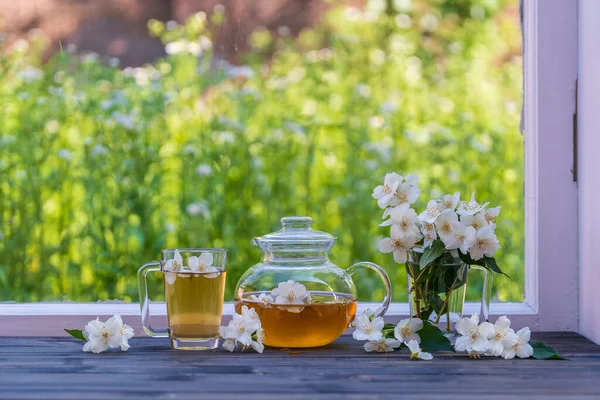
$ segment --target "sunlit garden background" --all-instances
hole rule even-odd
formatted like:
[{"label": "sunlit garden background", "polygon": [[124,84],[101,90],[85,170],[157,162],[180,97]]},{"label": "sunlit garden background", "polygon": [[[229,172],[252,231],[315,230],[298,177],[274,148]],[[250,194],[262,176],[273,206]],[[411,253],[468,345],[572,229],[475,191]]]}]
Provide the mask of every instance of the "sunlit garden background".
[{"label": "sunlit garden background", "polygon": [[[194,15],[185,25],[148,21],[149,34],[162,38],[169,55],[143,67],[122,69],[117,59],[74,54],[66,47],[42,62],[44,37],[3,43],[0,53],[0,301],[88,300],[137,300],[136,270],[142,263],[158,258],[161,247],[224,247],[230,250],[227,295],[229,299],[240,275],[262,257],[259,249],[250,245],[251,238],[278,229],[281,216],[308,215],[314,218],[314,227],[339,237],[331,255],[332,261],[344,268],[361,259],[380,263],[394,280],[394,301],[407,301],[404,268],[377,250],[377,243],[386,231],[378,226],[382,213],[370,193],[388,171],[418,174],[423,192],[416,208],[423,209],[428,199],[459,190],[465,197],[477,189],[477,199],[502,206],[497,232],[502,248],[497,255],[498,264],[512,279],[497,277],[494,296],[500,301],[521,301],[524,281],[523,139],[519,131],[522,63],[517,0],[373,0],[356,9],[338,1],[318,24],[292,36],[284,26],[277,30],[257,29],[247,38],[252,50],[239,56],[238,65],[213,59],[212,32],[221,24],[230,24],[225,7]],[[384,290],[378,277],[364,273],[357,282],[361,301],[382,299]],[[159,300],[161,289],[157,282],[154,296]]]}]

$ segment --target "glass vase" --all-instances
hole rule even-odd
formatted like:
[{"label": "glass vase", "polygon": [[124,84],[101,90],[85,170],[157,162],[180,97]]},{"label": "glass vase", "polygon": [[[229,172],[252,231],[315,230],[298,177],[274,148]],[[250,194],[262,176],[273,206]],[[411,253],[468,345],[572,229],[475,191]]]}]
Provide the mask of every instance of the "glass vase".
[{"label": "glass vase", "polygon": [[409,252],[409,257],[406,265],[410,312],[412,316],[438,324],[450,336],[454,335],[454,324],[463,317],[465,301],[468,287],[468,278],[472,271],[483,272],[483,281],[481,299],[480,319],[484,321],[488,319],[491,295],[492,277],[485,268],[475,265],[469,265],[463,262],[456,251],[446,251],[437,259],[422,268],[419,264],[422,253],[421,248]]}]

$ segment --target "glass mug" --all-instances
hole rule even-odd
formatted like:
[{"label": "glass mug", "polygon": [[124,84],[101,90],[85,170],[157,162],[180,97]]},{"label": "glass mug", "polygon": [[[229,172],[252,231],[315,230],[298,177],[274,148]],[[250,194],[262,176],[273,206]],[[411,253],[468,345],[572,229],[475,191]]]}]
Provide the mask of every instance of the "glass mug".
[{"label": "glass mug", "polygon": [[[165,249],[161,251],[161,261],[144,264],[138,271],[138,280],[142,325],[145,332],[152,337],[170,337],[172,348],[186,350],[206,350],[218,348],[218,332],[221,322],[226,274],[227,249],[195,249]],[[163,276],[168,322],[168,329],[156,329],[151,326],[147,282],[146,276],[150,272],[161,272]]]}]

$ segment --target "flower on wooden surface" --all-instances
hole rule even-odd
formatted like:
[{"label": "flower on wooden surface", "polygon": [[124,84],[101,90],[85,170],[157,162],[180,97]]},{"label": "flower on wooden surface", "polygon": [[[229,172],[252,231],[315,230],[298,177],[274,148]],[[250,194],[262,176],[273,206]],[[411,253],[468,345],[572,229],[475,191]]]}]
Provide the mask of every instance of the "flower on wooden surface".
[{"label": "flower on wooden surface", "polygon": [[422,352],[422,350],[419,345],[420,344],[416,340],[412,340],[407,343],[406,344],[408,348],[411,352],[411,356],[410,359],[413,360],[429,360],[433,359],[433,355],[427,352]]},{"label": "flower on wooden surface", "polygon": [[401,345],[401,342],[395,339],[388,338],[384,338],[374,341],[369,341],[363,345],[365,351],[370,352],[374,352],[383,353],[392,352]]},{"label": "flower on wooden surface", "polygon": [[469,318],[463,318],[456,323],[456,330],[461,336],[456,339],[455,346],[456,351],[463,351],[483,353],[487,351],[490,345],[489,339],[495,334],[495,328],[491,323],[487,322],[479,323],[479,314],[474,314]]},{"label": "flower on wooden surface", "polygon": [[100,353],[111,348],[119,348],[123,351],[127,351],[130,347],[128,341],[134,334],[133,329],[128,325],[124,324],[120,315],[115,315],[104,322],[100,321],[98,318],[89,322],[81,333],[86,341],[83,347],[84,352]]},{"label": "flower on wooden surface", "polygon": [[357,340],[380,341],[383,337],[382,330],[384,326],[384,319],[381,317],[376,317],[371,310],[367,310],[356,317],[353,324],[355,326],[355,330],[353,333],[353,338]]},{"label": "flower on wooden surface", "polygon": [[489,347],[485,354],[493,356],[501,356],[506,348],[513,348],[519,340],[519,336],[515,334],[514,330],[510,328],[511,321],[505,316],[501,316],[496,321],[494,325],[495,332],[489,340]]},{"label": "flower on wooden surface", "polygon": [[259,317],[255,310],[244,305],[242,307],[241,314],[235,313],[232,319],[227,326],[223,326],[219,327],[219,335],[224,341],[222,347],[232,353],[238,345],[242,345],[243,349],[253,348],[257,352],[262,353],[264,349],[263,341],[264,335]]},{"label": "flower on wooden surface", "polygon": [[397,325],[394,330],[394,337],[402,343],[406,343],[411,341],[415,341],[416,343],[420,343],[421,339],[417,332],[423,328],[423,321],[418,318],[409,318],[400,321]]},{"label": "flower on wooden surface", "polygon": [[525,327],[516,332],[518,338],[517,342],[513,345],[505,348],[501,355],[506,359],[513,359],[515,356],[519,358],[530,358],[533,354],[533,347],[529,344],[531,333],[529,327]]}]

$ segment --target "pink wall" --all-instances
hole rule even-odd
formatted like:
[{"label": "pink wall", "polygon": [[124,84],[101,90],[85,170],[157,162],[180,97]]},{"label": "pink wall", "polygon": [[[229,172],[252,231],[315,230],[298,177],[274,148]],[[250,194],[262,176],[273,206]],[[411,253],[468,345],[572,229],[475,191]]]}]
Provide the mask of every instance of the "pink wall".
[{"label": "pink wall", "polygon": [[600,343],[600,183],[600,26],[600,0],[579,0],[579,65],[578,124],[579,128],[578,141],[579,201],[579,311],[580,315],[579,324],[580,333],[596,343]]}]

